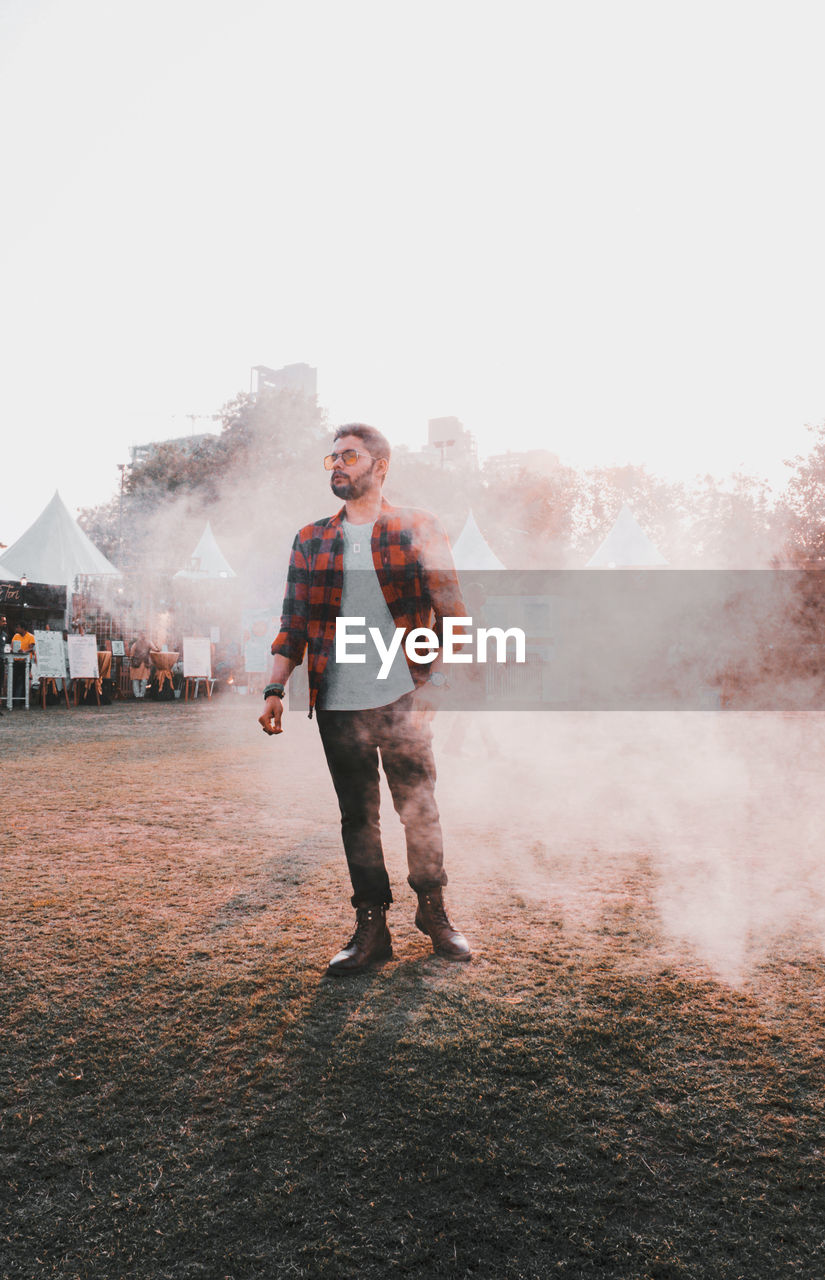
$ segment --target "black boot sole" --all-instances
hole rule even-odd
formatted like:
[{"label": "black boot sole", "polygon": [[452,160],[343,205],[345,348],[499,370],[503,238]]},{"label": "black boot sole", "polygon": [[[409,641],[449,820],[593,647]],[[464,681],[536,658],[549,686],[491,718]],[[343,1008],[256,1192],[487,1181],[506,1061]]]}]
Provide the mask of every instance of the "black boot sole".
[{"label": "black boot sole", "polygon": [[380,967],[388,961],[395,957],[391,948],[389,951],[369,960],[365,963],[352,967],[345,968],[341,966],[328,967],[323,976],[340,977],[356,976]]}]

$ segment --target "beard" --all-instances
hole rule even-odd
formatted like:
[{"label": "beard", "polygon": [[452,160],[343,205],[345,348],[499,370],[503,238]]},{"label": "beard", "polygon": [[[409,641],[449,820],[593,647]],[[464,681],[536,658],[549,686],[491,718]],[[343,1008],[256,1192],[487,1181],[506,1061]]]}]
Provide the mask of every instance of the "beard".
[{"label": "beard", "polygon": [[336,479],[334,472],[330,482],[331,491],[339,498],[346,500],[358,500],[371,490],[373,483],[372,475],[375,465],[374,460],[367,471],[355,478],[342,474]]}]

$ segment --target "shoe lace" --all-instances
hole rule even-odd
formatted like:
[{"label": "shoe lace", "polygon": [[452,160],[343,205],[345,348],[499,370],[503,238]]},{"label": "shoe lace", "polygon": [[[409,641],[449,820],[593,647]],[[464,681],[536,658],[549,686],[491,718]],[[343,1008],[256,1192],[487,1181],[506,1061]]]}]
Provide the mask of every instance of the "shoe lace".
[{"label": "shoe lace", "polygon": [[348,945],[351,947],[362,940],[372,924],[381,914],[380,908],[374,907],[363,907],[357,909],[356,918],[356,929],[354,934]]},{"label": "shoe lace", "polygon": [[440,896],[435,898],[429,895],[424,895],[424,900],[431,918],[434,922],[442,925],[449,929],[453,928],[452,927],[448,918],[443,900]]}]

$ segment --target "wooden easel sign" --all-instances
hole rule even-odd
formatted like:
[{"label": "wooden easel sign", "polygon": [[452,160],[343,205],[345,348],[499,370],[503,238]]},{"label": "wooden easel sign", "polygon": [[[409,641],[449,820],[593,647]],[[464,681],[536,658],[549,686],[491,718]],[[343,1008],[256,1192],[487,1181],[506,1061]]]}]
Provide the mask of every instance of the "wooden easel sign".
[{"label": "wooden easel sign", "polygon": [[93,681],[97,697],[98,705],[100,705],[100,694],[101,684],[99,676],[96,635],[70,635],[68,638],[69,674],[74,683],[75,703],[77,699],[80,681],[85,685],[84,692],[88,693]]},{"label": "wooden easel sign", "polygon": [[209,637],[183,637],[183,648],[184,701],[188,701],[190,690],[194,683],[194,697],[197,697],[198,683],[203,679],[207,692],[207,696],[211,699],[212,689],[211,652],[211,643]]},{"label": "wooden easel sign", "polygon": [[56,681],[61,680],[67,708],[69,705],[65,653],[62,635],[59,631],[34,631],[35,649],[38,676],[40,684],[41,707],[45,709],[47,688],[50,688],[57,696],[59,692]]}]

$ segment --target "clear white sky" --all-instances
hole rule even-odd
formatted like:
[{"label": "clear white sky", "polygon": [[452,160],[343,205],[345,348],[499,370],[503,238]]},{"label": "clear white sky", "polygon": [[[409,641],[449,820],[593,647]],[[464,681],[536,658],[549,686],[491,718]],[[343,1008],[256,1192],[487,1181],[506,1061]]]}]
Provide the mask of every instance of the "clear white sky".
[{"label": "clear white sky", "polygon": [[428,417],[455,413],[476,433],[482,453],[543,445],[575,465],[635,461],[671,477],[746,468],[782,482],[782,459],[809,447],[804,425],[825,419],[825,234],[822,217],[825,11],[820,3],[640,0],[292,0],[0,0],[0,458],[0,542],[13,543],[59,487],[71,511],[109,498],[130,444],[187,432],[187,414],[209,414],[249,382],[249,366],[304,360],[319,367],[319,395],[335,421],[357,418],[378,424],[397,442],[422,443]]}]

